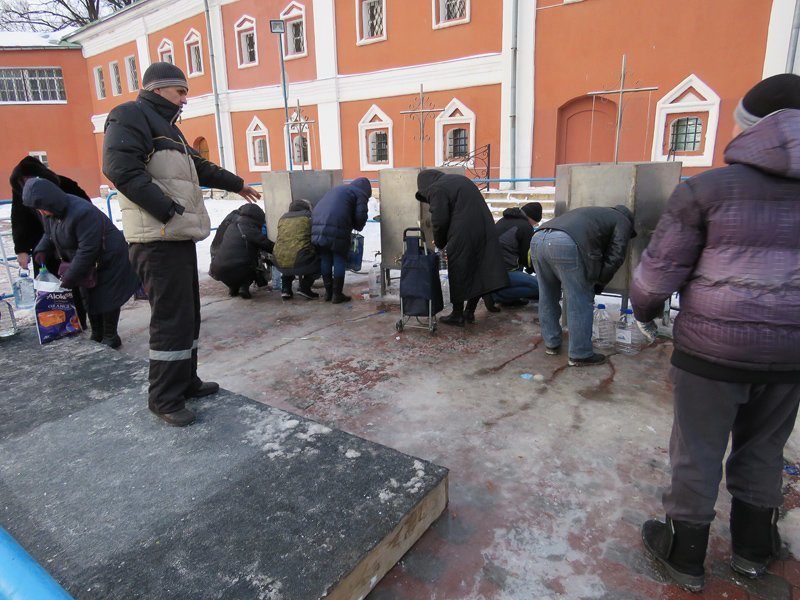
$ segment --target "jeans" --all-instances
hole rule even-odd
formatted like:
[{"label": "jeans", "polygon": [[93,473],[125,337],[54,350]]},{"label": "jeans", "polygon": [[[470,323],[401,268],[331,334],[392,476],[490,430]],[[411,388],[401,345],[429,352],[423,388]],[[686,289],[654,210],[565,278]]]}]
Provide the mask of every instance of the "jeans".
[{"label": "jeans", "polygon": [[560,323],[562,311],[559,301],[561,297],[562,287],[566,298],[569,333],[569,357],[573,359],[586,359],[594,354],[591,339],[593,314],[594,291],[592,282],[587,280],[579,248],[568,234],[557,230],[545,230],[535,232],[531,242],[531,250],[539,287],[539,313],[542,335],[546,346],[552,348],[559,347],[562,342],[562,329]]},{"label": "jeans", "polygon": [[321,270],[323,276],[327,275],[330,276],[332,271],[335,278],[344,278],[346,269],[346,256],[337,254],[326,248],[320,248],[319,252],[321,263]]},{"label": "jeans", "polygon": [[521,299],[532,300],[536,300],[539,296],[539,285],[535,276],[531,275],[519,270],[514,270],[507,273],[511,284],[507,287],[493,292],[493,299],[498,302],[506,303]]}]

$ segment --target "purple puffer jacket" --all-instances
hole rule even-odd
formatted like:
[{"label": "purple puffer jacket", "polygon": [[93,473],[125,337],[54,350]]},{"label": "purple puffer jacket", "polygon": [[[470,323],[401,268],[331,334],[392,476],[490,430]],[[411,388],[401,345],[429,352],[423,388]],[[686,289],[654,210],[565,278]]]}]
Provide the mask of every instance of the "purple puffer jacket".
[{"label": "purple puffer jacket", "polygon": [[663,309],[664,301],[675,291],[679,291],[681,309],[673,328],[675,350],[717,365],[755,371],[800,371],[800,110],[786,110],[770,115],[734,139],[725,150],[725,160],[730,166],[714,169],[683,182],[675,190],[634,275],[630,295],[637,320],[653,320]]}]

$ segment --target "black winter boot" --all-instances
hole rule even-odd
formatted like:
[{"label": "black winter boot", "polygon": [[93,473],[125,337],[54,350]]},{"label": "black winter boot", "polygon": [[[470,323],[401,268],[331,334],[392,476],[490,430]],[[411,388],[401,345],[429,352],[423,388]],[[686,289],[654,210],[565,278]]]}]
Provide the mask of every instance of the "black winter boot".
[{"label": "black winter boot", "polygon": [[480,297],[469,298],[464,309],[464,321],[467,323],[475,323],[475,317],[474,313],[480,299]]},{"label": "black winter boot", "polygon": [[449,315],[439,318],[438,322],[448,325],[463,327],[465,322],[464,313],[463,302],[457,301],[452,302],[452,311]]},{"label": "black winter boot", "polygon": [[351,301],[351,297],[343,293],[344,277],[333,277],[333,293],[331,302],[334,304],[342,303]]},{"label": "black winter boot", "polygon": [[765,574],[771,561],[779,556],[781,541],[777,526],[779,510],[775,508],[759,507],[737,499],[733,497],[731,506],[730,525],[733,552],[731,562],[731,568],[736,572],[751,578],[756,578]]},{"label": "black winter boot", "polygon": [[299,278],[298,296],[299,295],[307,299],[314,299],[319,298],[319,294],[313,291],[312,286],[315,279],[314,275],[304,275]]},{"label": "black winter boot", "polygon": [[239,291],[239,296],[244,299],[250,299],[252,298],[251,294],[249,290],[250,284],[245,284],[240,286]]},{"label": "black winter boot", "polygon": [[281,279],[281,295],[282,299],[293,299],[292,285],[294,277],[289,278],[291,277],[283,275]]},{"label": "black winter boot", "polygon": [[333,277],[330,275],[324,275],[322,276],[325,292],[324,301],[329,302],[332,300],[333,290]]},{"label": "black winter boot", "polygon": [[705,559],[710,527],[710,524],[695,524],[684,521],[673,521],[670,517],[666,517],[666,524],[656,520],[649,520],[642,526],[642,536],[645,547],[649,554],[665,567],[668,574],[677,585],[691,592],[700,592],[704,586],[704,571],[703,564]]},{"label": "black winter boot", "polygon": [[501,310],[495,303],[491,293],[490,294],[486,294],[482,296],[486,309],[490,312],[501,312]]},{"label": "black winter boot", "polygon": [[102,315],[103,329],[102,343],[114,349],[119,348],[122,344],[121,339],[117,332],[118,324],[120,313],[120,309],[115,309],[117,310],[107,312]]},{"label": "black winter boot", "polygon": [[88,317],[91,328],[91,333],[90,337],[91,341],[98,342],[102,342],[103,338],[103,314],[89,314]]}]

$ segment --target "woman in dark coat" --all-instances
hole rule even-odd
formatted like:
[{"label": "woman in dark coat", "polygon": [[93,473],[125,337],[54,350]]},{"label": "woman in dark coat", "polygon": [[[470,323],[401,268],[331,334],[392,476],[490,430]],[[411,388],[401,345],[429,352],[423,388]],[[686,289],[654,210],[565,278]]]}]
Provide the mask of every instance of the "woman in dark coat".
[{"label": "woman in dark coat", "polygon": [[[41,218],[35,211],[23,205],[22,198],[23,187],[28,178],[40,177],[54,183],[64,192],[90,201],[89,196],[75,181],[63,175],[59,175],[49,169],[35,157],[25,156],[13,169],[10,178],[12,193],[11,223],[14,248],[20,268],[27,269],[34,248],[42,237],[44,230]],[[82,328],[87,329],[86,314],[79,290],[75,289],[73,293],[76,308]],[[60,262],[56,256],[48,258],[47,269],[57,274]],[[39,265],[34,263],[34,275],[38,274]]]},{"label": "woman in dark coat", "polygon": [[[55,254],[63,261],[69,262],[69,267],[60,274],[63,287],[70,288],[79,287],[88,313],[92,330],[91,339],[117,349],[121,344],[117,329],[121,306],[132,296],[138,286],[138,280],[130,265],[128,258],[128,246],[122,234],[102,211],[78,197],[64,193],[57,185],[47,179],[33,178],[25,183],[22,196],[24,205],[35,210],[44,217],[44,234],[34,250],[34,259],[38,262],[45,260],[47,255]],[[89,288],[80,285],[90,273],[96,268],[96,284]]]},{"label": "woman in dark coat", "polygon": [[368,213],[367,204],[371,194],[371,185],[368,179],[361,177],[348,184],[334,187],[323,196],[314,208],[312,215],[312,243],[319,249],[323,282],[325,286],[325,300],[336,304],[350,301],[351,297],[343,293],[347,256],[353,229],[361,231],[366,224]]},{"label": "woman in dark coat", "polygon": [[211,277],[228,285],[230,296],[239,296],[246,299],[252,298],[249,289],[256,277],[259,251],[273,252],[273,244],[263,231],[266,220],[264,211],[257,204],[247,203],[226,217],[223,223],[228,222],[223,232],[221,226],[212,244],[212,258],[209,273]]},{"label": "woman in dark coat", "polygon": [[498,312],[488,293],[509,286],[509,280],[504,265],[502,253],[493,218],[480,191],[471,180],[462,175],[446,174],[436,170],[422,170],[417,177],[418,187],[417,200],[429,204],[435,246],[446,250],[451,301],[454,309],[451,314],[440,319],[441,323],[463,326],[465,322],[474,322],[474,311],[482,296],[489,311]]}]

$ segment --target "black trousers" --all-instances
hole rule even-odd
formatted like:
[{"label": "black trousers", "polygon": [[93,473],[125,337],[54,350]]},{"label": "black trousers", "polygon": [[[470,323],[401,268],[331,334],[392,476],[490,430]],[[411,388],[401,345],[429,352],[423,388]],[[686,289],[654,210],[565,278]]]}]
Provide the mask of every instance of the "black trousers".
[{"label": "black trousers", "polygon": [[148,403],[151,409],[161,413],[170,413],[184,408],[186,393],[201,386],[201,382],[197,375],[197,343],[200,327],[200,302],[196,250],[194,241],[131,243],[129,253],[130,261],[143,283],[151,308],[149,355],[149,386]]},{"label": "black trousers", "polygon": [[670,374],[674,387],[674,420],[670,443],[670,458],[672,469],[671,487],[662,495],[665,513],[673,519],[705,523],[711,522],[715,516],[714,509],[722,476],[722,464],[730,437],[731,449],[725,467],[727,489],[733,497],[757,506],[775,508],[782,505],[783,449],[793,429],[800,402],[800,383],[770,384],[735,383],[711,380],[671,366]]}]

